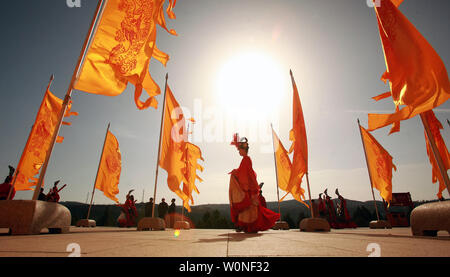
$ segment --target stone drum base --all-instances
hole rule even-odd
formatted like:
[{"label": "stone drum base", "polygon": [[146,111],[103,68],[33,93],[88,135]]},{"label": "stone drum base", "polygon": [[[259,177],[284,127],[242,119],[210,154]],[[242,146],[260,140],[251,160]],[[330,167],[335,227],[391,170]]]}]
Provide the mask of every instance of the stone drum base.
[{"label": "stone drum base", "polygon": [[77,220],[76,227],[96,227],[96,222],[95,220],[83,219],[80,219],[78,222]]},{"label": "stone drum base", "polygon": [[271,228],[274,230],[288,230],[290,229],[288,223],[284,221],[277,221],[273,227]]},{"label": "stone drum base", "polygon": [[371,221],[369,224],[370,229],[390,229],[392,228],[391,224],[387,221],[383,220],[379,220],[377,221]]},{"label": "stone drum base", "polygon": [[144,217],[138,222],[137,229],[138,231],[149,230],[165,230],[166,224],[165,226],[165,222],[163,219],[156,217]]},{"label": "stone drum base", "polygon": [[419,206],[414,209],[411,213],[410,218],[410,223],[413,236],[437,236],[437,231],[446,231],[450,234],[450,200],[447,201],[428,203]]},{"label": "stone drum base", "polygon": [[23,235],[40,234],[42,229],[47,228],[50,233],[69,233],[71,222],[71,213],[66,207],[57,203],[37,200],[2,200],[0,203],[0,228],[9,228],[12,235]]},{"label": "stone drum base", "polygon": [[299,227],[300,231],[313,232],[321,231],[328,232],[330,231],[330,226],[327,220],[326,220],[322,218],[305,218],[300,222],[300,226]]},{"label": "stone drum base", "polygon": [[176,229],[190,229],[190,225],[189,222],[185,221],[176,221],[173,228]]}]

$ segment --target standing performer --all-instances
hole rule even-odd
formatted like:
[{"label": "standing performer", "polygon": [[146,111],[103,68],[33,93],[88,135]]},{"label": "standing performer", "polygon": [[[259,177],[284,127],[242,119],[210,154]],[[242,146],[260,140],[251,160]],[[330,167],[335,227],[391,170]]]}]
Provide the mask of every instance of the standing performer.
[{"label": "standing performer", "polygon": [[252,162],[248,154],[248,142],[246,138],[239,139],[236,133],[231,144],[236,146],[241,156],[243,157],[239,167],[231,172],[229,191],[231,218],[236,227],[236,231],[243,231],[247,233],[255,233],[259,231],[263,231],[271,228],[280,217],[280,215],[264,207],[260,204],[259,197],[260,188],[256,178],[256,174],[253,170],[252,166]]},{"label": "standing performer", "polygon": [[4,183],[0,184],[0,200],[7,200],[8,195],[10,190],[12,189],[11,195],[10,199],[13,199],[15,195],[15,190],[12,186],[13,175],[15,171],[15,169],[11,166],[9,166],[9,174],[5,179]]},{"label": "standing performer", "polygon": [[336,211],[334,207],[334,204],[331,198],[327,193],[327,189],[325,189],[324,194],[325,194],[326,204],[328,211],[328,218],[327,218],[329,223],[332,228],[339,228],[339,225],[337,224],[336,215]]},{"label": "standing performer", "polygon": [[130,190],[128,194],[126,196],[126,200],[124,204],[118,204],[122,209],[121,213],[118,218],[117,221],[119,227],[131,227],[135,225],[136,223],[136,218],[138,217],[137,210],[135,206],[135,203],[134,196],[130,193],[134,190]]},{"label": "standing performer", "polygon": [[55,182],[53,188],[51,189],[50,190],[46,197],[46,200],[49,202],[59,202],[60,198],[59,193],[59,191],[67,185],[65,185],[60,189],[59,190],[57,186],[60,181],[61,180],[59,180]]},{"label": "standing performer", "polygon": [[352,221],[347,208],[347,204],[345,199],[339,194],[338,190],[337,188],[335,192],[338,197],[340,202],[339,205],[338,213],[339,217],[343,219],[343,227],[346,228],[355,228],[358,226]]},{"label": "standing performer", "polygon": [[261,183],[260,185],[259,183],[260,190],[259,199],[260,205],[261,205],[265,208],[267,208],[267,206],[265,198],[262,194],[262,188],[264,184],[265,183]]},{"label": "standing performer", "polygon": [[322,198],[322,194],[324,193],[320,193],[319,195],[318,204],[319,213],[319,217],[324,218],[326,218],[326,211],[327,211],[325,199]]},{"label": "standing performer", "polygon": [[173,228],[174,226],[175,221],[176,207],[175,202],[175,198],[172,198],[171,203],[168,208],[168,216],[169,228]]}]

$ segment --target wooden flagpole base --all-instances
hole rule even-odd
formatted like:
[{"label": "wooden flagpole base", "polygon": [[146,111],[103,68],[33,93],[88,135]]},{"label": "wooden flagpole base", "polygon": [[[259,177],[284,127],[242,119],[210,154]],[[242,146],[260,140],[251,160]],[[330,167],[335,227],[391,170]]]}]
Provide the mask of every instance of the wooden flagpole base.
[{"label": "wooden flagpole base", "polygon": [[329,232],[330,230],[330,226],[327,220],[326,220],[322,218],[305,218],[300,222],[300,226],[299,227],[300,231],[313,232]]},{"label": "wooden flagpole base", "polygon": [[447,231],[450,235],[450,200],[445,201],[428,203],[421,205],[417,207],[411,212],[410,219],[411,228],[413,236],[436,236],[438,231]]},{"label": "wooden flagpole base", "polygon": [[190,229],[190,225],[188,221],[176,221],[173,228],[176,229]]},{"label": "wooden flagpole base", "polygon": [[288,230],[290,229],[288,223],[284,221],[277,221],[273,227],[271,228],[274,230]]},{"label": "wooden flagpole base", "polygon": [[96,222],[95,220],[85,219],[80,219],[78,222],[77,220],[76,227],[96,227]]},{"label": "wooden flagpole base", "polygon": [[151,230],[165,230],[166,226],[165,222],[163,219],[156,217],[144,217],[138,222],[137,229],[138,231]]},{"label": "wooden flagpole base", "polygon": [[0,202],[0,228],[9,228],[12,235],[27,235],[40,234],[43,228],[47,228],[50,233],[67,233],[70,231],[71,219],[71,212],[64,206],[54,202],[48,202],[37,200],[4,200]]},{"label": "wooden flagpole base", "polygon": [[387,221],[383,220],[378,220],[376,221],[371,221],[369,224],[370,229],[390,229],[392,228],[391,224]]}]

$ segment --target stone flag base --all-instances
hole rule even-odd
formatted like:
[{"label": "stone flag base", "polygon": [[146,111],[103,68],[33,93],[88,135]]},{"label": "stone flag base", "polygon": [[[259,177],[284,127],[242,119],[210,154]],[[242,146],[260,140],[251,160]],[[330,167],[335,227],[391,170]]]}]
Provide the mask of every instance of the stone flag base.
[{"label": "stone flag base", "polygon": [[327,220],[326,220],[322,218],[305,218],[300,222],[300,226],[299,227],[300,231],[313,232],[321,231],[328,232],[330,231],[330,226]]},{"label": "stone flag base", "polygon": [[390,229],[392,228],[391,224],[387,221],[383,220],[379,220],[377,221],[371,221],[369,224],[370,229]]},{"label": "stone flag base", "polygon": [[137,229],[138,231],[151,230],[165,230],[166,225],[164,220],[158,217],[144,217],[138,222]]},{"label": "stone flag base", "polygon": [[78,222],[77,220],[76,227],[96,227],[96,222],[95,220],[83,219],[80,219]]},{"label": "stone flag base", "polygon": [[410,217],[410,223],[413,236],[437,236],[437,231],[447,231],[450,235],[450,200],[447,201],[428,203],[419,206],[412,211]]},{"label": "stone flag base", "polygon": [[190,225],[189,222],[185,221],[176,221],[173,228],[176,229],[190,229]]},{"label": "stone flag base", "polygon": [[69,233],[71,222],[71,212],[64,206],[54,202],[48,202],[37,200],[2,200],[0,203],[0,228],[9,228],[12,235],[23,235],[40,234],[42,229],[47,228],[50,233]]},{"label": "stone flag base", "polygon": [[284,221],[277,221],[273,227],[271,228],[274,230],[288,230],[290,229],[288,223]]}]

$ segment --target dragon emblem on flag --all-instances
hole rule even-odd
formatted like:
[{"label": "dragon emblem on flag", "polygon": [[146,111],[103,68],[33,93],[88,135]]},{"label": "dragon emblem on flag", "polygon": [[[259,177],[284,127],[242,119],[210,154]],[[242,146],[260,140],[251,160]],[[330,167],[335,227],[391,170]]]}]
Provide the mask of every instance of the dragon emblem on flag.
[{"label": "dragon emblem on flag", "polygon": [[131,72],[136,68],[138,55],[142,50],[151,32],[156,27],[153,19],[154,1],[150,0],[121,0],[117,9],[124,12],[125,16],[120,25],[122,27],[116,31],[115,40],[119,43],[111,50],[108,62],[119,71],[122,75],[131,75]]}]

